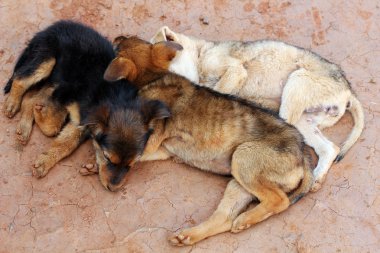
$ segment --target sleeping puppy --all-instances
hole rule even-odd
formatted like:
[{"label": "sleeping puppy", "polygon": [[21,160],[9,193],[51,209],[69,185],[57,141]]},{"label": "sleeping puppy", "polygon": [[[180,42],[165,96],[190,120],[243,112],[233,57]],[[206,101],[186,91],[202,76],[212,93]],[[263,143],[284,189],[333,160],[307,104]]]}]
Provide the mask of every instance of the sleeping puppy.
[{"label": "sleeping puppy", "polygon": [[[319,157],[318,165],[314,171],[315,181],[314,190],[318,190],[324,181],[328,171],[334,160],[339,161],[359,138],[364,126],[364,118],[362,106],[354,94],[342,70],[336,65],[305,49],[297,47],[278,41],[267,40],[251,42],[239,42],[235,41],[219,42],[206,41],[171,31],[168,27],[163,26],[151,40],[152,44],[162,41],[171,41],[180,44],[184,49],[176,55],[169,65],[169,70],[186,77],[193,81],[222,93],[235,95],[279,112],[280,117],[296,127],[303,134],[306,144],[312,146]],[[352,132],[340,149],[323,135],[320,129],[332,126],[342,117],[346,110],[351,112],[355,123]]]},{"label": "sleeping puppy", "polygon": [[[238,232],[286,209],[310,190],[313,178],[302,136],[296,129],[269,111],[235,97],[221,94],[204,87],[195,85],[185,78],[167,71],[167,67],[174,52],[182,49],[174,43],[160,43],[153,45],[135,37],[119,38],[116,44],[117,56],[110,64],[105,73],[106,80],[117,80],[128,77],[131,81],[144,80],[145,84],[139,92],[140,99],[151,101],[157,100],[163,102],[168,108],[168,113],[161,111],[161,116],[152,121],[133,120],[131,124],[125,124],[123,130],[130,133],[128,144],[129,153],[125,159],[136,161],[161,160],[175,157],[190,165],[203,170],[223,175],[232,175],[233,179],[229,183],[225,191],[224,196],[214,214],[205,222],[195,227],[183,230],[173,236],[170,240],[175,245],[191,245],[210,236],[227,231]],[[146,113],[144,107],[135,107],[128,116],[135,119]],[[251,210],[244,211],[253,199],[256,198],[261,202]],[[137,147],[144,147],[144,154],[140,157],[135,155],[138,151]],[[151,134],[149,140],[145,143],[147,134]],[[131,80],[130,70],[135,71]]]},{"label": "sleeping puppy", "polygon": [[[130,165],[135,162],[129,157],[141,155],[149,133],[145,133],[146,129],[136,129],[137,133],[145,132],[143,136],[139,136],[141,143],[137,146],[132,145],[129,139],[137,134],[125,128],[139,119],[147,123],[157,118],[167,117],[164,104],[156,101],[140,101],[136,104],[137,87],[125,80],[109,83],[103,79],[103,74],[109,63],[115,56],[111,43],[94,30],[81,24],[68,21],[60,21],[40,32],[35,35],[17,61],[13,74],[5,88],[5,93],[9,93],[4,105],[4,112],[9,117],[13,117],[19,109],[24,95],[28,90],[39,85],[43,87],[50,84],[55,84],[51,96],[51,101],[62,110],[68,113],[69,119],[48,150],[40,155],[35,162],[33,170],[33,175],[39,178],[44,177],[55,164],[70,154],[88,137],[92,138],[97,151],[96,156],[102,158],[99,168],[99,177],[103,186],[112,191],[118,189],[123,184],[122,180]],[[136,107],[144,111],[143,115],[137,115],[135,119],[132,114]]]}]

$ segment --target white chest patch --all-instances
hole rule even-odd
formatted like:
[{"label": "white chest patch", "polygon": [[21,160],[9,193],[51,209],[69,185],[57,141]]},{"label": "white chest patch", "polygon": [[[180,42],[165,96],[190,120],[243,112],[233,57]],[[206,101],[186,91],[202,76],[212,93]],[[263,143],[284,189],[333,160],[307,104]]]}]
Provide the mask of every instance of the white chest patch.
[{"label": "white chest patch", "polygon": [[184,50],[184,51],[179,54],[172,60],[170,65],[169,67],[169,71],[170,71],[185,77],[191,81],[197,84],[199,83],[199,76],[196,63],[194,61],[191,56],[188,52]]}]

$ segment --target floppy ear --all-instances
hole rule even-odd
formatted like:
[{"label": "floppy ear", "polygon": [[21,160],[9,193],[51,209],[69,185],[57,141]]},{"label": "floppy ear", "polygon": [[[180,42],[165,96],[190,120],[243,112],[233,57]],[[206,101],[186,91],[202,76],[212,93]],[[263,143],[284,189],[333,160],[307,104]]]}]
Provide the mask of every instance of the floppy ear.
[{"label": "floppy ear", "polygon": [[163,41],[165,42],[160,42],[153,45],[152,48],[152,55],[151,53],[152,61],[153,65],[162,69],[167,70],[168,70],[171,60],[176,56],[177,52],[183,50],[183,47],[179,44],[174,42],[168,41]]},{"label": "floppy ear", "polygon": [[108,66],[104,74],[104,80],[112,82],[125,78],[130,81],[134,81],[136,79],[137,75],[137,68],[133,61],[123,57],[116,57]]},{"label": "floppy ear", "polygon": [[141,108],[144,120],[146,124],[148,124],[153,120],[158,119],[162,119],[170,117],[171,115],[169,108],[162,102],[158,100],[151,100],[147,101],[144,101]]},{"label": "floppy ear", "polygon": [[81,122],[81,126],[89,128],[92,134],[93,135],[97,135],[103,133],[106,129],[108,125],[110,110],[107,106],[103,105],[97,107],[93,110],[89,112],[87,117]]},{"label": "floppy ear", "polygon": [[120,36],[116,37],[113,41],[112,46],[113,44],[113,49],[115,50],[123,40],[127,39],[127,37],[123,36]]},{"label": "floppy ear", "polygon": [[158,31],[151,39],[150,42],[153,44],[164,41],[171,41],[175,42],[179,41],[177,34],[171,30],[166,26],[162,26]]}]

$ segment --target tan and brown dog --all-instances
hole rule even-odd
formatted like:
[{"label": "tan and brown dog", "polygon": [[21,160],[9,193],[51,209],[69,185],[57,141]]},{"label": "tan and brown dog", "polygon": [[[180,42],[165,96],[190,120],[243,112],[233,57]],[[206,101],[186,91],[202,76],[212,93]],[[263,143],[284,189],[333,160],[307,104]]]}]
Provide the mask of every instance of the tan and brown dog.
[{"label": "tan and brown dog", "polygon": [[[285,210],[311,189],[313,179],[302,136],[296,129],[269,111],[234,97],[220,94],[207,88],[195,85],[185,78],[167,71],[167,65],[173,53],[181,48],[173,43],[165,42],[153,45],[137,38],[118,38],[116,49],[118,55],[109,66],[104,77],[109,80],[128,79],[146,84],[139,92],[140,98],[150,101],[162,101],[168,106],[171,116],[144,123],[138,118],[145,113],[143,108],[136,107],[129,114],[136,120],[128,125],[124,125],[123,131],[131,133],[129,147],[140,147],[148,131],[152,132],[144,150],[142,157],[132,156],[123,159],[138,161],[159,160],[175,157],[192,166],[218,174],[233,176],[216,211],[207,221],[195,227],[183,230],[171,237],[170,241],[176,245],[191,245],[210,236],[227,231],[236,233]],[[246,208],[255,197],[261,202],[252,209],[245,211]]]},{"label": "tan and brown dog", "polygon": [[[262,105],[278,112],[280,117],[290,124],[294,125],[303,135],[306,143],[313,147],[319,158],[317,166],[314,170],[315,181],[314,190],[318,190],[324,181],[328,171],[334,161],[340,161],[358,139],[364,127],[364,116],[362,106],[353,91],[341,68],[309,50],[278,41],[269,40],[251,41],[229,41],[215,42],[196,38],[175,32],[164,26],[156,33],[151,42],[171,41],[179,44],[184,48],[170,61],[169,70],[186,77],[193,81],[222,93],[235,95]],[[335,125],[347,110],[352,114],[354,121],[354,126],[350,135],[340,149],[319,130]]]}]

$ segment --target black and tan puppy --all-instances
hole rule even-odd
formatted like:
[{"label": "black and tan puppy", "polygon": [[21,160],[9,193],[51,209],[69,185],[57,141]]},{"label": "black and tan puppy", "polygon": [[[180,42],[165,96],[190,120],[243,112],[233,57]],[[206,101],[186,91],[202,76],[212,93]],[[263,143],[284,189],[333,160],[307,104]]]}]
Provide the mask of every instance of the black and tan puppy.
[{"label": "black and tan puppy", "polygon": [[[168,57],[181,48],[169,42],[152,45],[133,36],[132,38],[119,38],[116,44],[117,57],[106,70],[105,78],[109,80],[118,80],[125,77],[138,82],[145,81],[147,86],[142,87],[139,93],[140,99],[159,100],[166,104],[172,115],[168,118],[147,122],[135,120],[133,124],[124,125],[124,130],[132,133],[128,142],[131,155],[136,153],[135,147],[140,147],[144,145],[146,135],[153,130],[142,157],[130,156],[124,159],[144,161],[165,159],[176,157],[188,164],[203,170],[225,175],[231,174],[233,178],[229,183],[225,191],[224,196],[214,214],[205,222],[192,228],[182,230],[169,240],[176,245],[191,245],[207,237],[226,231],[238,232],[271,216],[285,210],[311,189],[313,178],[301,134],[293,127],[269,111],[260,108],[252,104],[231,96],[220,94],[207,88],[195,85],[188,80],[175,74],[167,73]],[[136,107],[129,116],[137,119],[145,114],[143,108]],[[261,202],[251,210],[244,210],[254,197]],[[130,76],[130,69],[135,72]]]},{"label": "black and tan puppy", "polygon": [[[39,156],[34,164],[33,173],[36,177],[44,177],[56,163],[73,152],[85,138],[91,136],[97,149],[97,156],[108,158],[99,165],[99,173],[102,184],[111,191],[119,188],[126,172],[133,161],[130,157],[141,155],[149,134],[148,129],[141,128],[132,133],[128,127],[136,121],[142,120],[148,122],[155,118],[166,117],[161,111],[166,109],[162,103],[155,101],[147,102],[134,100],[137,94],[137,88],[125,80],[112,83],[107,82],[103,78],[104,72],[110,62],[115,56],[111,43],[94,30],[81,24],[68,21],[60,21],[36,34],[22,54],[15,66],[14,73],[4,89],[9,95],[6,99],[4,106],[4,113],[9,117],[13,117],[20,107],[24,94],[33,87],[54,84],[51,100],[59,110],[67,111],[69,115],[69,120],[57,137],[50,148]],[[141,118],[135,119],[131,115],[136,107],[145,111]],[[140,138],[137,146],[133,146],[136,142],[129,142],[135,135]]]}]

